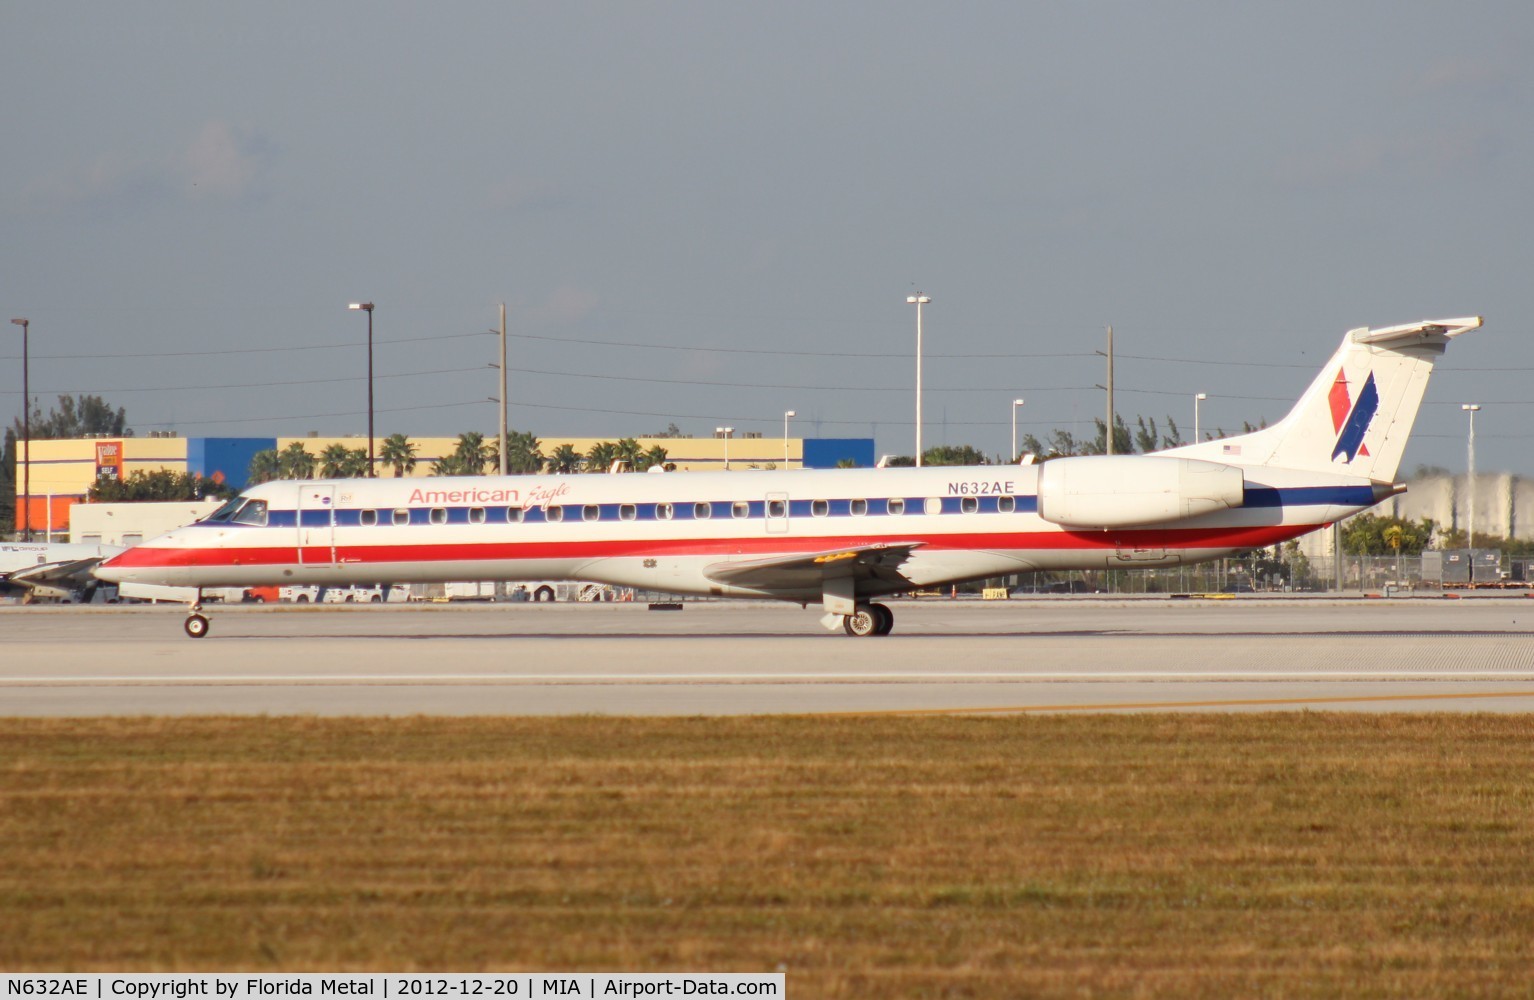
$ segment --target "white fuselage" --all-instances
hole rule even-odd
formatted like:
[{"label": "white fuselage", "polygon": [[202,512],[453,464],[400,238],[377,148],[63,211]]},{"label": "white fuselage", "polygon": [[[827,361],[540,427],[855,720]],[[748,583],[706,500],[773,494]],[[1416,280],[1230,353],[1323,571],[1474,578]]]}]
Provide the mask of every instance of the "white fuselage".
[{"label": "white fuselage", "polygon": [[896,576],[859,582],[858,597],[1036,570],[1164,566],[1207,560],[1279,543],[1373,505],[1381,495],[1360,477],[1269,468],[1245,468],[1245,494],[1238,508],[1131,527],[1071,529],[1039,516],[1039,465],[902,469],[280,481],[249,488],[241,496],[258,507],[225,507],[218,515],[144,543],[99,569],[103,579],[198,587],[493,580],[578,579],[666,592],[819,601],[822,585],[803,573],[757,574],[747,586],[720,567],[871,546],[911,546]]}]

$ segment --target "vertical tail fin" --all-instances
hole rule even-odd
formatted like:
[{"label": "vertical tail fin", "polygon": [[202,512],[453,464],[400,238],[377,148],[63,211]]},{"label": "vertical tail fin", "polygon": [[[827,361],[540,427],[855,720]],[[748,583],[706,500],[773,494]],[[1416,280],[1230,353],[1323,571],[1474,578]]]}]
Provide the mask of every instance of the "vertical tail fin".
[{"label": "vertical tail fin", "polygon": [[1340,347],[1285,418],[1258,432],[1171,449],[1170,454],[1241,466],[1273,466],[1314,471],[1331,471],[1382,481],[1394,480],[1436,357],[1443,353],[1449,340],[1482,325],[1480,316],[1427,321],[1379,329],[1360,328],[1349,331]]}]

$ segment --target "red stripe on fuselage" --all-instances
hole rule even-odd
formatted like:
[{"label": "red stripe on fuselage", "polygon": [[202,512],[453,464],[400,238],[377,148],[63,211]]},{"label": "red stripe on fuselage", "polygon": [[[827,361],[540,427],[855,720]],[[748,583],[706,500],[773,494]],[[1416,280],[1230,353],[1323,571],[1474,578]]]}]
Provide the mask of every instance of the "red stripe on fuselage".
[{"label": "red stripe on fuselage", "polygon": [[[1318,525],[1279,525],[1236,529],[1151,529],[1080,532],[1009,532],[918,535],[790,537],[779,536],[721,539],[618,539],[614,540],[458,543],[425,542],[413,545],[336,545],[337,563],[353,564],[582,559],[665,556],[787,555],[878,544],[919,542],[928,550],[1025,550],[1038,552],[1132,549],[1243,549],[1273,545],[1313,530]],[[170,548],[138,546],[108,561],[107,567],[138,568],[204,566],[262,566],[298,564],[298,549],[289,547]],[[329,547],[305,547],[305,564],[329,565]]]}]

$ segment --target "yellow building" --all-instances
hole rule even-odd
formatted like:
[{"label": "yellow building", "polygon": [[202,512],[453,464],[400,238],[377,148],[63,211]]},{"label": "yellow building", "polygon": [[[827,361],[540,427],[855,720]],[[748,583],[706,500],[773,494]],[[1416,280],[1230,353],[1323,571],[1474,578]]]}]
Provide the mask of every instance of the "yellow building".
[{"label": "yellow building", "polygon": [[[317,459],[332,444],[365,451],[368,441],[363,436],[313,437],[223,438],[159,436],[31,441],[30,498],[18,496],[17,529],[28,519],[33,533],[68,531],[70,506],[83,501],[91,485],[101,476],[122,478],[133,473],[166,470],[195,473],[242,489],[247,483],[251,461],[260,450],[281,450],[296,442]],[[866,468],[875,464],[873,439],[799,439],[711,436],[637,439],[642,452],[659,446],[678,471],[825,468],[847,461]],[[409,438],[415,449],[416,465],[410,476],[430,476],[435,462],[456,450],[458,437]],[[540,450],[546,459],[566,443],[583,457],[600,442],[617,442],[618,437],[539,438]],[[18,494],[25,479],[26,463],[20,462],[17,471]],[[378,475],[391,476],[394,471],[379,460]],[[375,454],[382,452],[384,438],[375,442]],[[493,445],[494,433],[485,437]]]}]

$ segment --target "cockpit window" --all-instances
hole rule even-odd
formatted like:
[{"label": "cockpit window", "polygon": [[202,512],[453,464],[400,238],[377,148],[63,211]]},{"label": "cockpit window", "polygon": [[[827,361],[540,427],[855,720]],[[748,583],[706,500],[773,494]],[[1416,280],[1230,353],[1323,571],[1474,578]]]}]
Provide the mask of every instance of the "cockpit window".
[{"label": "cockpit window", "polygon": [[228,501],[205,519],[210,522],[227,522],[237,509],[246,502],[246,498],[242,496],[236,496]]},{"label": "cockpit window", "polygon": [[233,523],[261,526],[267,525],[267,502],[259,499],[251,499],[240,508],[232,519]]}]

